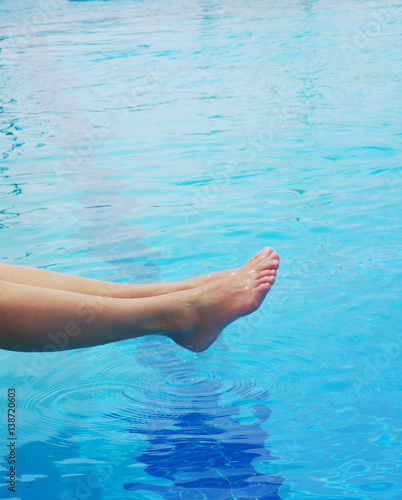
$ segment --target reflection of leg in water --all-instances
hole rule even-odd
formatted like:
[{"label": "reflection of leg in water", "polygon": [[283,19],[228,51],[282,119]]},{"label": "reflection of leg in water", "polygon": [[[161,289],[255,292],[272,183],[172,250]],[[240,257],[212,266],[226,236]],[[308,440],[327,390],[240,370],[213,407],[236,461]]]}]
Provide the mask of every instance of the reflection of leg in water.
[{"label": "reflection of leg in water", "polygon": [[[219,387],[212,388],[209,384],[206,388],[209,395],[209,408],[214,407],[215,415],[210,415],[201,408],[196,412],[187,413],[174,418],[174,429],[162,429],[152,432],[143,429],[151,445],[135,461],[146,464],[145,473],[158,479],[155,484],[132,482],[124,485],[125,489],[131,491],[151,491],[157,493],[166,500],[201,499],[227,500],[232,497],[241,500],[281,500],[278,491],[283,481],[282,477],[268,475],[258,472],[253,465],[253,460],[266,462],[273,459],[269,451],[265,447],[265,442],[268,436],[261,426],[269,416],[270,410],[264,405],[260,404],[252,406],[256,419],[255,423],[244,426],[232,418],[239,412],[236,407],[219,408],[218,396],[214,402],[213,393],[219,394]],[[172,413],[165,417],[171,423]],[[131,431],[137,433],[142,431],[136,427]],[[167,479],[171,485],[163,485]],[[197,407],[196,397],[193,402]]]},{"label": "reflection of leg in water", "polygon": [[[259,307],[274,282],[279,262],[278,255],[268,247],[257,254],[239,269],[204,276],[178,283],[164,285],[117,285],[25,268],[25,273],[13,266],[0,266],[0,348],[23,351],[58,350],[49,342],[51,333],[63,332],[69,338],[63,349],[72,349],[93,346],[153,334],[166,335],[182,346],[195,351],[205,350],[214,342],[224,328],[239,317],[252,313]],[[93,302],[97,295],[106,295],[100,306],[96,307]],[[145,296],[139,297],[142,286]]]}]

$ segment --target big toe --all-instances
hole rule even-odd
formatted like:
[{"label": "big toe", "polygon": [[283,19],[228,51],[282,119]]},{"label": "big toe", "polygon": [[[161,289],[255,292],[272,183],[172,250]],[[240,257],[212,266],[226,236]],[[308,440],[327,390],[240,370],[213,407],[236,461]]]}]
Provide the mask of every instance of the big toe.
[{"label": "big toe", "polygon": [[260,262],[266,258],[272,253],[272,249],[269,247],[265,247],[264,249],[258,252],[254,255],[248,260],[247,264],[253,266],[257,263]]},{"label": "big toe", "polygon": [[274,270],[278,269],[279,265],[279,257],[277,253],[272,250],[271,249],[271,253],[268,253],[264,255],[264,259],[261,260],[254,269],[259,273],[269,270]]}]

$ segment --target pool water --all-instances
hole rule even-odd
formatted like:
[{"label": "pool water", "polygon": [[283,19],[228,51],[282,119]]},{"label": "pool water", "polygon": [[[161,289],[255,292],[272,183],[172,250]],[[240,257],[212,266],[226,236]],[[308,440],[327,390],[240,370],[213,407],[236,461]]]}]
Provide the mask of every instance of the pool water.
[{"label": "pool water", "polygon": [[158,336],[88,349],[49,354],[0,352],[2,402],[9,387],[17,390],[17,493],[7,491],[6,404],[1,410],[2,461],[1,498],[81,500],[234,499],[396,499],[401,497],[400,445],[401,387],[400,279],[401,89],[401,1],[264,0],[116,1],[5,0],[0,3],[1,32],[0,143],[0,215],[1,261],[119,282],[174,281],[220,269],[237,267],[268,243],[282,256],[276,285],[259,311],[230,325],[210,349],[197,356]]}]

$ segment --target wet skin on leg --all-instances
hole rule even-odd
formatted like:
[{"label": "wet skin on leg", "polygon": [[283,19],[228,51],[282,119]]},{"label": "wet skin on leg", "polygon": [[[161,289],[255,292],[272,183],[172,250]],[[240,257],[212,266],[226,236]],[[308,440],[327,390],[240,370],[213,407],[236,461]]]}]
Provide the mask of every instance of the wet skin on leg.
[{"label": "wet skin on leg", "polygon": [[[239,317],[249,314],[259,307],[273,284],[279,263],[278,255],[268,247],[251,258],[242,268],[196,278],[190,284],[185,282],[188,288],[127,300],[132,296],[123,294],[123,289],[114,289],[114,295],[107,293],[100,306],[96,296],[104,292],[105,283],[71,277],[62,278],[56,273],[41,272],[41,287],[21,282],[23,275],[11,276],[3,271],[0,283],[0,348],[22,351],[40,351],[49,346],[49,332],[66,331],[67,326],[74,331],[64,349],[73,349],[98,345],[153,334],[166,335],[180,345],[194,351],[203,351],[213,343],[225,327]],[[25,273],[28,283],[39,273]],[[62,289],[56,289],[57,284],[62,285]],[[63,288],[74,288],[73,292]],[[88,293],[81,293],[79,289],[83,289]],[[153,293],[158,290],[147,289]],[[8,281],[5,277],[14,279]]]}]

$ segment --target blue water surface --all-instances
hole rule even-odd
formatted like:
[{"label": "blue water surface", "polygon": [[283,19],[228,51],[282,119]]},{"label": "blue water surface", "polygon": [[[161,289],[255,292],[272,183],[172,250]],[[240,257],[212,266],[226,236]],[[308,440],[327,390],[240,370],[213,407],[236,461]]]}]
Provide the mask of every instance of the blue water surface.
[{"label": "blue water surface", "polygon": [[[53,353],[14,353],[1,350],[1,498],[75,500],[134,500],[401,499],[400,440],[401,393],[400,208],[402,115],[401,6],[400,1],[271,0],[112,0],[108,1],[4,0],[0,3],[0,154],[0,222],[1,262],[39,267],[104,280],[145,283],[177,280],[239,265],[267,244],[282,256],[277,282],[259,311],[230,325],[210,349],[197,356],[158,336],[82,350]],[[17,388],[17,493],[7,490],[6,389]]]}]

